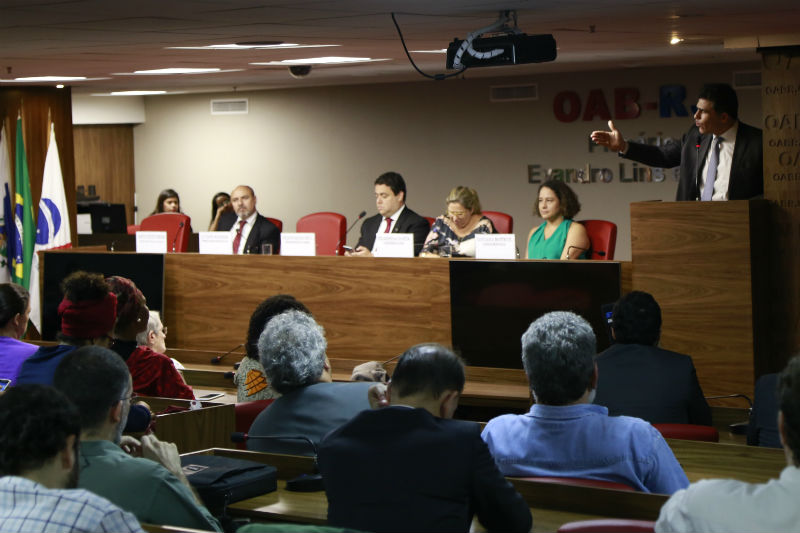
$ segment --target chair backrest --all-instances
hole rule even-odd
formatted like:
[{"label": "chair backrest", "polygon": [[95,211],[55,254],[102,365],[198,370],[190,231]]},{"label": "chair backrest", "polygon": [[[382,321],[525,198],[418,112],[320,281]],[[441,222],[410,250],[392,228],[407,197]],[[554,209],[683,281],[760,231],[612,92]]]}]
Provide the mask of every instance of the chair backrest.
[{"label": "chair backrest", "polygon": [[654,532],[655,522],[653,521],[626,519],[596,519],[594,520],[585,520],[566,523],[557,529],[557,533],[612,533],[616,532],[635,533],[649,533]]},{"label": "chair backrest", "polygon": [[530,477],[525,477],[520,479],[535,481],[543,483],[549,483],[567,485],[609,489],[628,491],[636,491],[637,489],[627,484],[608,481],[584,478],[561,477],[543,476],[534,476]]},{"label": "chair backrest", "polygon": [[129,235],[133,235],[138,231],[141,229],[141,225],[137,224],[138,225],[127,225],[127,234]]},{"label": "chair backrest", "polygon": [[652,425],[659,430],[664,438],[669,438],[713,442],[719,442],[719,434],[716,427],[690,424],[659,423]]},{"label": "chair backrest", "polygon": [[191,228],[191,220],[189,216],[181,213],[161,213],[149,216],[141,221],[141,231],[167,231],[167,243],[168,251],[183,252],[187,250]]},{"label": "chair backrest", "polygon": [[343,255],[347,225],[345,216],[341,214],[332,212],[319,212],[307,215],[299,219],[296,225],[296,232],[308,232],[315,233],[316,237],[316,255]]},{"label": "chair backrest", "polygon": [[590,253],[587,254],[589,259],[600,260],[613,260],[615,251],[617,232],[617,225],[609,221],[601,220],[583,220],[579,221],[585,228],[590,240]]},{"label": "chair backrest", "polygon": [[433,217],[426,217],[428,216],[424,217],[428,222],[429,224],[429,228],[432,227],[435,222],[435,218]]},{"label": "chair backrest", "polygon": [[[274,401],[274,399],[269,399],[265,400],[258,400],[249,402],[235,403],[235,431],[247,433],[255,419],[260,413]],[[246,442],[237,443],[237,448],[242,449],[246,449]]]},{"label": "chair backrest", "polygon": [[273,223],[282,233],[283,230],[283,224],[281,220],[279,219],[268,217],[264,217],[269,221]]},{"label": "chair backrest", "polygon": [[483,210],[483,215],[490,219],[495,228],[498,233],[513,233],[513,217],[510,215],[502,212],[492,211],[487,211]]}]

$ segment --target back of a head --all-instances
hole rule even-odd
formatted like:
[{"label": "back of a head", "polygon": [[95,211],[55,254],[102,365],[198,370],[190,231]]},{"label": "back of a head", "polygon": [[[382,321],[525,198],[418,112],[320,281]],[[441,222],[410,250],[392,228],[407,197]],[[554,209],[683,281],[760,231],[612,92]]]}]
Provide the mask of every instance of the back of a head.
[{"label": "back of a head", "polygon": [[631,344],[654,345],[659,341],[662,321],[660,306],[651,294],[641,291],[632,291],[618,300],[613,307],[612,318],[612,324],[616,342],[624,344]]},{"label": "back of a head", "polygon": [[790,360],[785,368],[781,373],[778,380],[778,393],[779,409],[783,414],[786,445],[791,449],[794,466],[800,466],[800,352]]},{"label": "back of a head", "polygon": [[481,205],[478,194],[475,189],[463,186],[457,186],[450,191],[445,201],[446,206],[451,203],[458,203],[475,214],[479,214],[482,212]]},{"label": "back of a head", "polygon": [[119,332],[132,325],[133,323],[142,318],[143,311],[146,306],[146,300],[143,294],[138,288],[133,281],[127,278],[119,276],[111,276],[106,279],[112,293],[116,294],[117,302],[117,317],[114,331]]},{"label": "back of a head", "polygon": [[713,102],[714,110],[717,114],[727,113],[733,120],[738,120],[738,98],[736,93],[731,85],[724,83],[708,83],[703,86],[700,91],[699,98]]},{"label": "back of a head", "polygon": [[116,318],[116,296],[110,292],[110,288],[102,274],[76,271],[66,277],[61,283],[61,287],[64,297],[58,308],[58,312],[61,328],[59,339],[70,344],[77,345],[89,340],[108,335],[113,329]]},{"label": "back of a head", "polygon": [[79,419],[77,410],[63,394],[49,386],[28,384],[13,386],[0,396],[0,476],[13,475],[23,475],[42,467],[64,449],[67,439],[71,435],[75,435],[77,444],[80,433]]},{"label": "back of a head", "polygon": [[410,348],[400,357],[393,372],[391,381],[393,393],[400,397],[406,397],[422,392],[427,392],[434,399],[438,399],[445,391],[454,390],[459,392],[463,391],[465,380],[464,363],[455,353],[440,344],[433,343],[417,344]]},{"label": "back of a head", "polygon": [[85,430],[95,429],[101,426],[110,408],[120,401],[126,393],[130,382],[130,373],[125,363],[119,355],[109,349],[98,346],[85,346],[72,351],[63,358],[56,369],[53,383],[55,387],[66,395],[79,410],[81,427]]},{"label": "back of a head", "polygon": [[258,341],[258,349],[261,363],[273,388],[282,394],[318,382],[324,368],[327,344],[322,327],[308,314],[295,310],[290,310],[272,318],[267,324]]},{"label": "back of a head", "polygon": [[522,337],[522,361],[530,383],[531,389],[538,403],[549,405],[565,405],[578,401],[590,386],[594,370],[594,358],[596,354],[596,340],[593,330],[586,320],[571,312],[558,311],[545,314],[531,324]]},{"label": "back of a head", "polygon": [[301,302],[297,300],[294,296],[286,294],[277,294],[266,299],[259,304],[251,316],[247,336],[247,340],[245,346],[247,356],[253,359],[259,360],[258,347],[258,340],[266,325],[273,317],[289,310],[296,310],[311,315],[310,310]]},{"label": "back of a head", "polygon": [[12,283],[2,283],[0,286],[0,328],[4,327],[18,314],[22,315],[26,312],[29,302],[29,294],[27,290],[20,285]]},{"label": "back of a head", "polygon": [[390,188],[393,192],[396,195],[403,191],[404,194],[404,201],[407,201],[407,193],[405,181],[399,173],[395,172],[386,172],[377,178],[374,183],[376,185],[384,185]]}]

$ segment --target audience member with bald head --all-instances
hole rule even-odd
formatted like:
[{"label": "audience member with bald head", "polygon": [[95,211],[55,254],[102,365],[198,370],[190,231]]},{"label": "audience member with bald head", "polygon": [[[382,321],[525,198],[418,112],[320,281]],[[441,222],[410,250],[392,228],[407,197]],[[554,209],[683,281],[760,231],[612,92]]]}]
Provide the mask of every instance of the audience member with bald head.
[{"label": "audience member with bald head", "polygon": [[231,199],[232,211],[221,213],[217,227],[218,231],[227,231],[231,233],[234,254],[261,254],[262,244],[271,244],[273,254],[278,254],[280,250],[280,230],[270,221],[256,210],[256,196],[254,190],[248,185],[239,185],[231,192]]}]

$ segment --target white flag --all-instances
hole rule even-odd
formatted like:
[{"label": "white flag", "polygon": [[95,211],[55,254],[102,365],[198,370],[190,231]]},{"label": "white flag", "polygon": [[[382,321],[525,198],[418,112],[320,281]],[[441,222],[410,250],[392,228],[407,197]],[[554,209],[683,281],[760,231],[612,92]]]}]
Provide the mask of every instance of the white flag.
[{"label": "white flag", "polygon": [[10,162],[4,126],[0,130],[0,195],[3,199],[3,203],[2,212],[0,212],[0,283],[7,283],[11,281],[9,266],[9,244],[7,224],[13,224],[13,213],[11,210],[11,202],[10,189],[11,177]]},{"label": "white flag", "polygon": [[42,189],[37,220],[36,242],[31,265],[30,301],[31,305],[30,319],[39,332],[41,332],[41,314],[39,282],[39,264],[38,251],[60,248],[71,248],[71,229],[63,180],[53,123],[51,124],[50,139],[44,166]]}]

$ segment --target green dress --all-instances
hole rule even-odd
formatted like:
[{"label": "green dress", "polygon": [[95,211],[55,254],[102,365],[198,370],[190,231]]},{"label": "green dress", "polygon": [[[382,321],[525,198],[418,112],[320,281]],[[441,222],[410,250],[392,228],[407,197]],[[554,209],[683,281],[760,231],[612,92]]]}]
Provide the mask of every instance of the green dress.
[{"label": "green dress", "polygon": [[[555,231],[549,238],[545,239],[543,234],[547,223],[542,223],[533,234],[530,239],[528,245],[528,259],[560,259],[565,245],[569,229],[573,221],[565,218]],[[582,252],[579,258],[585,259],[586,253]]]}]

